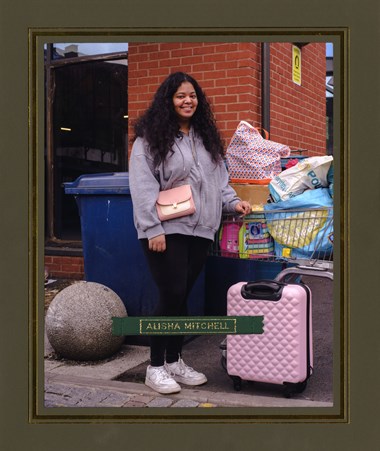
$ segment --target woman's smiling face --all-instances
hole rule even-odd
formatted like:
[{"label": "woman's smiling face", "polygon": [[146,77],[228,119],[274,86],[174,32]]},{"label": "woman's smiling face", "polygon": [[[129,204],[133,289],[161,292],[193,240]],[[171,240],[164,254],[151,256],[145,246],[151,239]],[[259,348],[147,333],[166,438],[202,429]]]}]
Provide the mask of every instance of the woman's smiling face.
[{"label": "woman's smiling face", "polygon": [[183,82],[179,87],[173,96],[173,101],[174,109],[181,123],[185,123],[189,122],[195,111],[197,107],[198,103],[197,95],[193,86],[190,82]]}]

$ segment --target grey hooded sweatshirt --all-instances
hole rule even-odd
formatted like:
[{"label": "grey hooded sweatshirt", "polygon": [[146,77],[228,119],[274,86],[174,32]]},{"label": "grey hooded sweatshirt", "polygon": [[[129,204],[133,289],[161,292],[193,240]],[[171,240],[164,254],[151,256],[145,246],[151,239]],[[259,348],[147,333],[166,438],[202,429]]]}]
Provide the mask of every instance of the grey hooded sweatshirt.
[{"label": "grey hooded sweatshirt", "polygon": [[[223,160],[218,163],[213,162],[210,153],[205,149],[202,139],[194,134],[191,128],[189,135],[183,134],[176,138],[172,150],[168,154],[164,162],[154,168],[153,158],[149,151],[147,142],[142,138],[137,138],[133,144],[129,167],[129,179],[134,215],[134,221],[139,239],[144,238],[150,239],[161,234],[182,234],[201,237],[213,240],[219,227],[222,213],[235,213],[235,205],[240,201],[235,192],[228,184],[228,174]],[[185,184],[190,184],[196,208],[195,214],[161,222],[158,217],[155,204],[160,190],[170,189]]]}]

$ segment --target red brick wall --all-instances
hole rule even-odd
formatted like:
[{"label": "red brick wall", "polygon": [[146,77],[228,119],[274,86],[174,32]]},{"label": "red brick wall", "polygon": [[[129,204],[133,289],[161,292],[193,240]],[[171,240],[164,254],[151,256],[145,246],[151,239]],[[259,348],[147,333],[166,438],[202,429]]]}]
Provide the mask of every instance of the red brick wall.
[{"label": "red brick wall", "polygon": [[325,44],[317,43],[311,43],[301,48],[301,87],[292,82],[292,44],[286,43],[277,43],[271,46],[271,119],[271,139],[280,140],[288,145],[293,149],[307,149],[309,155],[324,155],[326,151],[326,104],[325,95],[326,91],[325,84],[326,71],[325,52]]},{"label": "red brick wall", "polygon": [[84,278],[84,264],[83,257],[56,256],[45,256],[45,267],[48,271],[49,275],[49,278],[66,279],[75,279],[80,280]]},{"label": "red brick wall", "polygon": [[[167,75],[176,70],[188,72],[197,79],[212,103],[218,124],[227,146],[239,121],[244,119],[256,126],[261,126],[261,45],[257,43],[175,43],[129,43],[129,84],[128,88],[130,136],[133,134],[131,124],[148,106],[157,88]],[[326,153],[325,47],[323,43],[312,43],[302,47],[302,87],[292,83],[292,45],[288,43],[271,43],[270,48],[270,64],[271,86],[270,105],[271,139],[288,145],[293,149],[307,149],[311,156]],[[45,262],[51,277],[80,279],[84,277],[83,257],[45,256]]]},{"label": "red brick wall", "polygon": [[128,61],[129,75],[128,99],[129,103],[128,111],[130,123],[142,113],[149,104],[158,86],[169,74],[178,70],[190,73],[200,84],[213,105],[215,116],[224,138],[228,141],[231,137],[239,120],[244,119],[260,120],[260,49],[257,44],[249,43],[130,43]]},{"label": "red brick wall", "polygon": [[[261,126],[261,45],[257,43],[129,43],[129,113],[130,125],[148,106],[159,84],[172,72],[179,70],[187,72],[196,78],[211,101],[218,125],[227,144],[240,120],[247,120],[255,126]],[[310,44],[302,48],[302,86],[295,85],[292,81],[292,44],[272,43],[271,49],[271,139],[287,144],[293,149],[304,148],[315,154],[326,154],[325,88],[325,44]],[[130,126],[130,137],[134,133]]]}]

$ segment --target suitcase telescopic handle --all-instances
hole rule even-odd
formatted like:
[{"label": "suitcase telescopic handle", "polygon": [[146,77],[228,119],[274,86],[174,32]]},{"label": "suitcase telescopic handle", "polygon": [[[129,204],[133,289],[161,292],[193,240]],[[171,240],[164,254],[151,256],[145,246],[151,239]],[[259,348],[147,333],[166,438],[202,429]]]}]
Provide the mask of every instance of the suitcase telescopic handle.
[{"label": "suitcase telescopic handle", "polygon": [[281,299],[283,287],[287,284],[270,280],[259,280],[261,281],[249,282],[241,287],[241,294],[244,299],[252,299],[273,301],[277,301]]}]

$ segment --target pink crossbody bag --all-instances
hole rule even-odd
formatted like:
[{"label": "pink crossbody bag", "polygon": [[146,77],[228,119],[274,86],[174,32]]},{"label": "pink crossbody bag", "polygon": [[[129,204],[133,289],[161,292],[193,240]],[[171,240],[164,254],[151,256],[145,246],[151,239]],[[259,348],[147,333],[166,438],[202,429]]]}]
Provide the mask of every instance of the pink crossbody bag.
[{"label": "pink crossbody bag", "polygon": [[157,211],[160,221],[163,221],[193,214],[196,210],[190,185],[183,185],[168,190],[160,191],[156,204]]}]

